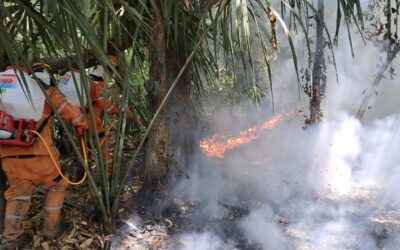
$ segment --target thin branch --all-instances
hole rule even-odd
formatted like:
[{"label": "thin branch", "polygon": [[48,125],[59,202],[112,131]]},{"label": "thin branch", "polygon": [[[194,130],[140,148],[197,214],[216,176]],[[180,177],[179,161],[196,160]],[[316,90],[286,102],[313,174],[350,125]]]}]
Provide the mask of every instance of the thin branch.
[{"label": "thin branch", "polygon": [[376,95],[385,72],[396,56],[400,51],[400,44],[396,44],[396,45],[391,51],[391,57],[390,55],[386,61],[385,59],[385,63],[380,66],[377,74],[370,89],[367,91],[358,111],[357,110],[356,118],[361,121],[363,118],[367,109],[368,109],[371,101],[371,100],[375,94]]}]

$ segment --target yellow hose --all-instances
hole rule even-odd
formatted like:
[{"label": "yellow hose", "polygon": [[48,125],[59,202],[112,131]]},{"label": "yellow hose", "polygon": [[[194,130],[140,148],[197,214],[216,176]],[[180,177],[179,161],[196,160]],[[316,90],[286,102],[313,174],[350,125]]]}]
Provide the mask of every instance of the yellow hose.
[{"label": "yellow hose", "polygon": [[100,145],[100,146],[104,146],[103,145],[106,139],[107,135],[110,131],[115,125],[118,121],[116,120],[114,120],[110,125],[104,135],[104,138],[101,140]]},{"label": "yellow hose", "polygon": [[[60,167],[55,159],[53,154],[52,153],[48,144],[42,136],[41,134],[36,131],[32,130],[32,132],[38,136],[38,138],[42,141],[46,148],[49,153],[55,167],[59,173],[60,175],[68,184],[73,185],[79,185],[83,183],[86,179],[87,177],[87,175],[86,170],[83,177],[80,181],[76,182],[73,182],[68,179],[62,172]],[[81,139],[81,142],[84,159],[86,164],[88,163],[88,159],[84,141],[82,137]]]}]

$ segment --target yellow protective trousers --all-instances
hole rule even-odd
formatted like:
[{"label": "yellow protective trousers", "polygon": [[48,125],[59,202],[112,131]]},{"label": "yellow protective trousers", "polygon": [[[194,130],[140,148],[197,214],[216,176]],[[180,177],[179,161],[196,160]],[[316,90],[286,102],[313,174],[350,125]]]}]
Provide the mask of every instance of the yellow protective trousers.
[{"label": "yellow protective trousers", "polygon": [[29,209],[34,186],[38,186],[47,191],[44,207],[44,214],[42,231],[45,236],[54,237],[56,236],[61,218],[61,212],[65,195],[65,189],[68,184],[62,179],[54,166],[50,156],[44,155],[36,156],[24,156],[20,158],[7,157],[2,159],[2,166],[8,180],[9,186],[5,194],[6,202],[5,223],[4,227],[3,238],[7,240],[14,240],[19,238],[23,233],[22,223]]}]

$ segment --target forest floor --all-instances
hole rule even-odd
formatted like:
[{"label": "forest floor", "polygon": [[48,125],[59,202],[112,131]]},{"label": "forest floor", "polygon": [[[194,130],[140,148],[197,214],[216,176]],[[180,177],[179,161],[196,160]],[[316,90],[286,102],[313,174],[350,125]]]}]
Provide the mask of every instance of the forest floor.
[{"label": "forest floor", "polygon": [[[67,224],[67,230],[55,240],[49,241],[44,240],[40,232],[40,223],[42,215],[42,204],[44,197],[43,192],[37,191],[34,196],[32,209],[30,210],[29,219],[24,222],[24,228],[27,233],[32,236],[32,242],[23,249],[59,249],[63,250],[74,249],[100,249],[104,246],[106,241],[111,240],[112,244],[111,249],[130,249],[134,250],[157,249],[231,249],[232,245],[236,249],[264,249],[261,245],[247,238],[238,224],[242,218],[248,215],[253,207],[234,207],[227,204],[220,204],[230,211],[222,217],[211,217],[206,220],[194,220],[196,211],[202,201],[196,200],[187,205],[179,200],[175,200],[173,208],[159,216],[155,216],[142,209],[132,209],[130,205],[132,197],[139,190],[141,185],[140,181],[136,180],[131,186],[131,194],[126,193],[119,212],[118,233],[112,237],[101,234],[101,226],[98,219],[94,214],[90,195],[85,188],[75,188],[68,193],[64,210],[64,219]],[[321,196],[317,202],[322,202],[330,209],[336,209],[340,206],[346,210],[346,217],[358,226],[371,228],[370,234],[375,240],[376,249],[390,249],[385,247],[386,242],[391,236],[400,234],[400,214],[392,207],[384,207],[375,202],[370,193],[359,193],[340,198],[336,197],[325,197]],[[282,230],[288,238],[303,246],[295,249],[319,249],[315,245],[313,228],[299,228],[283,215],[278,220]],[[211,232],[226,243],[233,242],[235,244],[212,245],[206,248],[196,246],[196,241],[186,237],[180,237],[189,233],[200,234],[205,231]],[[341,236],[334,239],[335,235],[331,235],[332,241],[336,240],[339,246],[346,246],[346,248],[339,247],[335,249],[357,249],[360,238],[356,235]],[[333,218],[324,218],[328,221]]]},{"label": "forest floor", "polygon": [[[161,214],[155,215],[142,208],[133,206],[131,202],[140,189],[142,184],[139,178],[135,177],[131,179],[127,189],[122,198],[118,221],[118,229],[116,235],[110,236],[101,234],[101,228],[100,219],[96,216],[91,198],[87,186],[79,187],[69,187],[64,208],[64,219],[67,225],[67,230],[56,239],[51,241],[44,240],[40,232],[44,194],[41,190],[36,190],[33,200],[33,204],[27,220],[23,224],[26,232],[32,237],[32,242],[23,249],[59,249],[63,250],[76,249],[102,249],[108,241],[112,242],[111,249],[130,249],[134,250],[155,249],[211,249],[264,249],[263,245],[247,237],[240,226],[240,221],[254,210],[262,206],[258,200],[244,200],[240,206],[226,203],[219,203],[229,212],[222,215],[211,215],[207,218],[198,219],[197,212],[204,202],[201,197],[184,202],[177,198],[172,198],[172,206]],[[390,238],[394,235],[400,235],[400,213],[391,204],[382,204],[377,201],[373,191],[350,193],[344,196],[332,196],[321,194],[316,195],[311,203],[320,204],[328,211],[340,209],[344,214],[344,218],[357,228],[368,228],[368,233],[374,241],[375,249],[390,249],[389,242],[392,246],[400,243]],[[317,229],[307,225],[301,226],[301,222],[280,213],[280,208],[273,208],[277,224],[287,241],[293,242],[294,249],[320,249],[315,240]],[[352,234],[344,236],[332,230],[330,237],[332,249],[363,249],[358,246],[363,236]],[[317,226],[337,220],[327,212],[315,211],[323,216],[316,218]],[[207,245],[201,245],[204,238],[192,239],[190,235],[200,235],[205,232],[209,232],[212,236],[206,236]],[[286,205],[297,206],[296,199]],[[212,243],[215,236],[221,243]]]},{"label": "forest floor", "polygon": [[[229,213],[221,217],[211,217],[205,220],[194,220],[198,204],[198,200],[190,205],[180,204],[171,212],[159,218],[147,215],[144,211],[131,215],[129,219],[123,222],[125,226],[121,227],[120,234],[115,236],[114,249],[129,249],[133,250],[156,249],[209,250],[238,249],[261,250],[266,248],[246,236],[240,226],[240,221],[250,213],[253,207],[233,207],[226,204],[220,204],[228,209]],[[325,247],[321,247],[315,232],[316,228],[311,228],[307,225],[299,226],[298,221],[292,221],[284,215],[277,215],[277,222],[290,247],[285,249],[309,250],[314,249],[364,249],[362,241],[368,233],[373,240],[373,248],[368,247],[368,249],[396,249],[392,246],[399,246],[400,242],[396,239],[400,232],[400,213],[393,207],[384,207],[374,201],[370,194],[360,193],[342,197],[319,197],[317,202],[324,203],[328,210],[340,208],[346,210],[346,220],[349,220],[349,224],[341,224],[341,219],[331,218],[326,213],[326,218],[317,218],[319,225],[332,224],[332,231],[326,232],[323,238],[328,239]],[[360,229],[359,233],[354,233],[346,227],[356,227]],[[210,232],[210,236],[204,236],[204,232]],[[369,229],[367,233],[361,230],[365,228]],[[182,237],[182,235],[189,235],[189,237]],[[190,237],[191,233],[195,237]]]}]

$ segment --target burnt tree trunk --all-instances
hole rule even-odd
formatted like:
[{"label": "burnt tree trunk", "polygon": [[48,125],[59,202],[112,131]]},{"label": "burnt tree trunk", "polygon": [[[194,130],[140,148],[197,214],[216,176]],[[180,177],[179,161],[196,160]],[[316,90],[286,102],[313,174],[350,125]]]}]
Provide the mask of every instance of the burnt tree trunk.
[{"label": "burnt tree trunk", "polygon": [[[192,75],[190,69],[186,69],[172,95],[167,109],[168,131],[168,146],[167,151],[169,171],[168,184],[171,184],[181,177],[187,167],[189,166],[191,157],[194,152],[197,139],[197,115],[191,95],[191,91]],[[167,49],[167,58],[169,58],[167,69],[167,81],[170,85],[175,79],[184,65],[188,57],[183,50],[181,50],[174,48]]]},{"label": "burnt tree trunk", "polygon": [[[150,66],[148,86],[147,86],[151,109],[154,114],[162,101],[168,90],[166,60],[166,39],[162,16],[153,15],[152,20],[152,28],[149,40],[149,54]],[[151,193],[159,187],[168,172],[167,155],[168,132],[167,121],[167,113],[164,109],[159,116],[157,121],[157,126],[155,126],[149,135],[146,153],[146,160],[144,186],[143,190]]]},{"label": "burnt tree trunk", "polygon": [[316,49],[314,57],[314,63],[312,73],[312,87],[310,103],[310,115],[308,123],[312,124],[320,122],[323,116],[321,109],[321,104],[323,95],[325,91],[326,85],[326,73],[325,75],[326,66],[324,56],[324,43],[325,43],[323,34],[324,30],[323,22],[324,18],[324,0],[318,0],[318,10],[315,16],[317,28],[316,30],[317,34],[316,39]]},{"label": "burnt tree trunk", "polygon": [[[156,122],[156,126],[150,133],[147,146],[145,171],[144,178],[144,185],[142,191],[142,195],[148,196],[147,202],[154,202],[159,203],[168,194],[167,185],[175,181],[189,164],[189,158],[194,150],[195,142],[194,136],[196,129],[196,115],[193,103],[191,97],[191,74],[190,70],[186,70],[180,79],[165,107]],[[155,112],[182,68],[186,62],[188,56],[182,48],[177,44],[169,43],[167,47],[167,40],[163,24],[163,17],[154,15],[152,22],[152,37],[149,42],[150,72],[150,78],[147,86],[151,108]]]}]

